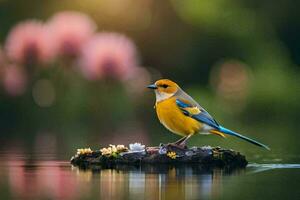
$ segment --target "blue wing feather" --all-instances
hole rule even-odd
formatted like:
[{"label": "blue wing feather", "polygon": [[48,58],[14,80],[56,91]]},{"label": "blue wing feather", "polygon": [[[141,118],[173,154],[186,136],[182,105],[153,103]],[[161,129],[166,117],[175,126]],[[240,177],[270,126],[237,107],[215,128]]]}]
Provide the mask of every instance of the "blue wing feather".
[{"label": "blue wing feather", "polygon": [[181,108],[193,107],[190,105],[185,103],[178,99],[176,99],[176,103],[178,107],[179,106]]},{"label": "blue wing feather", "polygon": [[230,135],[235,136],[251,143],[269,150],[271,149],[268,146],[261,143],[255,140],[242,135],[238,133],[234,132],[219,125],[209,114],[209,113],[202,108],[197,106],[200,110],[201,112],[198,114],[194,114],[194,115],[188,112],[189,111],[184,109],[187,108],[191,108],[196,107],[191,104],[186,103],[180,100],[181,99],[176,99],[176,103],[178,107],[182,110],[183,114],[192,118],[198,121],[208,125],[217,130],[223,133]]},{"label": "blue wing feather", "polygon": [[194,119],[201,122],[206,124],[218,130],[219,128],[219,126],[217,122],[203,109],[199,108],[201,111],[199,114],[194,115],[190,115],[184,108],[193,107],[195,106],[193,106],[184,102],[179,99],[176,99],[176,103],[177,105],[182,111],[185,115],[189,116]]},{"label": "blue wing feather", "polygon": [[199,114],[190,116],[194,119],[201,122],[206,124],[218,130],[219,129],[219,125],[215,123],[215,121],[207,117],[205,114],[201,113]]}]

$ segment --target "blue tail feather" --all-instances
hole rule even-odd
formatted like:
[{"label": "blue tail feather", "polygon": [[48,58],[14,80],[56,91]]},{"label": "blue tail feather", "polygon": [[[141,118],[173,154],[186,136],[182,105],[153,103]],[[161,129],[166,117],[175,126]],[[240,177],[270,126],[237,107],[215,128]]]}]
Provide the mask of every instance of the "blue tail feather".
[{"label": "blue tail feather", "polygon": [[268,150],[270,150],[270,148],[268,146],[256,141],[252,139],[242,135],[238,133],[232,131],[228,129],[221,126],[219,126],[219,131],[225,134],[226,134],[230,135],[235,136],[242,139],[247,141],[251,143],[264,148]]}]

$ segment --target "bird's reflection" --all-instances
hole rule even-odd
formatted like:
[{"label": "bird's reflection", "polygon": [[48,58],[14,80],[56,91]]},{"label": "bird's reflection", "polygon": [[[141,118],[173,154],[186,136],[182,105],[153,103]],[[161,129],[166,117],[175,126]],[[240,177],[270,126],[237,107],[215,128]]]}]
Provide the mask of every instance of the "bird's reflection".
[{"label": "bird's reflection", "polygon": [[98,169],[100,168],[85,170],[81,170],[76,167],[78,177],[85,177],[87,173],[93,172],[93,176],[99,176],[100,182],[100,196],[104,199],[123,199],[129,197],[135,199],[177,199],[175,198],[185,199],[214,198],[219,197],[222,193],[222,178],[228,175],[243,172],[241,171],[232,171],[217,169],[204,169],[196,165],[181,165],[177,166],[159,165],[147,165],[139,167],[119,165],[112,169]]},{"label": "bird's reflection", "polygon": [[199,165],[176,165],[172,166],[166,165],[153,165],[133,166],[123,165],[115,166],[114,169],[109,169],[97,167],[83,170],[75,167],[71,167],[69,162],[32,160],[24,159],[10,154],[9,157],[4,158],[4,163],[0,164],[0,168],[3,173],[0,172],[0,177],[3,184],[7,183],[9,189],[7,194],[13,198],[22,199],[113,199],[185,199],[218,198],[222,196],[222,187],[223,179],[232,174],[243,173],[243,171],[233,171],[217,169],[207,169],[199,167]]}]

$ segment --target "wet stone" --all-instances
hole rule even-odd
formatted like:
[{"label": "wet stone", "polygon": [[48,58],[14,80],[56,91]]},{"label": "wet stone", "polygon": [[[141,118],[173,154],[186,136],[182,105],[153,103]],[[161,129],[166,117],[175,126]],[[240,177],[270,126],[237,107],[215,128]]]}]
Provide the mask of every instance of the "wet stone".
[{"label": "wet stone", "polygon": [[206,147],[208,146],[200,147],[183,148],[168,144],[162,144],[157,147],[146,147],[144,151],[123,152],[118,154],[108,155],[103,155],[101,151],[93,151],[86,153],[81,154],[77,154],[71,158],[71,164],[74,166],[85,169],[90,168],[109,168],[113,169],[120,165],[129,165],[140,166],[150,164],[158,164],[177,165],[194,164],[207,168],[219,168],[234,169],[245,168],[248,163],[245,156],[236,151],[229,149],[223,149],[219,147]]}]

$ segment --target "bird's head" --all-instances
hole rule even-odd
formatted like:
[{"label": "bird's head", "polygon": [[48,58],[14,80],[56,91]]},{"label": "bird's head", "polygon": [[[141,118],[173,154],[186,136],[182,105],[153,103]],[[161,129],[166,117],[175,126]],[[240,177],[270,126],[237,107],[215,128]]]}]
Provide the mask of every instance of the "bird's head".
[{"label": "bird's head", "polygon": [[174,95],[180,88],[176,83],[168,79],[162,79],[155,82],[155,83],[148,86],[148,88],[152,89],[155,91],[156,97],[156,101],[158,102],[166,99]]}]

